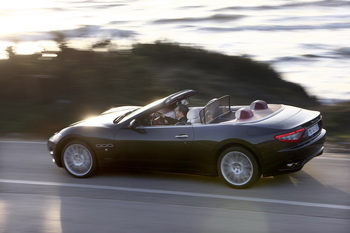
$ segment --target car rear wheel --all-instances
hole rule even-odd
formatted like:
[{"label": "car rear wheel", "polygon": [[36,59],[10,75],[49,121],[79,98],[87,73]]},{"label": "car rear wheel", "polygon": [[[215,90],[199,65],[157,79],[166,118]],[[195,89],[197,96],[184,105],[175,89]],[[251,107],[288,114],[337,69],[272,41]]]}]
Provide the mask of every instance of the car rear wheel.
[{"label": "car rear wheel", "polygon": [[218,169],[220,177],[230,186],[234,188],[246,188],[250,186],[256,182],[260,178],[261,174],[258,164],[254,156],[247,150],[243,148],[239,147],[231,147],[222,152],[219,158],[218,163]]},{"label": "car rear wheel", "polygon": [[72,176],[82,178],[90,176],[95,172],[97,165],[95,157],[92,151],[87,144],[79,141],[74,141],[67,144],[64,148],[62,154],[62,159],[65,170]]}]

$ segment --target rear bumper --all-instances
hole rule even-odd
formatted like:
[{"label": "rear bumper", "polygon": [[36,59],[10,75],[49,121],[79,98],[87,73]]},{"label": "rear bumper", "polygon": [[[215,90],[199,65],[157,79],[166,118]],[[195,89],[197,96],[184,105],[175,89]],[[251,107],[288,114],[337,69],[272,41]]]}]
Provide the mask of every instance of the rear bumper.
[{"label": "rear bumper", "polygon": [[301,170],[305,164],[315,157],[319,156],[319,155],[323,154],[324,149],[324,145],[326,137],[326,130],[322,129],[320,133],[316,137],[309,141],[301,145],[299,145],[278,151],[275,156],[277,162],[267,165],[263,171],[263,176],[268,176],[294,172]]}]

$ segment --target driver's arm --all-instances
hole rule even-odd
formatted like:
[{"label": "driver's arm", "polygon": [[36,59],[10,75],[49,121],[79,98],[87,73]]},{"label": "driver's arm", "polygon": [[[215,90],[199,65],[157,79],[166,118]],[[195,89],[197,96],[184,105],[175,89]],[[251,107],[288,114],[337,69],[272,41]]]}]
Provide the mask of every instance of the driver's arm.
[{"label": "driver's arm", "polygon": [[163,115],[165,120],[166,120],[167,124],[173,125],[179,122],[177,121],[179,120],[170,117],[164,116],[166,115]]}]

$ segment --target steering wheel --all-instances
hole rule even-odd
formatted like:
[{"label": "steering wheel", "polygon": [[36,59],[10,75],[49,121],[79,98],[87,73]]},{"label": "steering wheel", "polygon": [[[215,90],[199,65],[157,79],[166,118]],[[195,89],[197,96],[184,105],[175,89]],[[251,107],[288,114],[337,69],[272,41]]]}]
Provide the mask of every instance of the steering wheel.
[{"label": "steering wheel", "polygon": [[150,116],[150,124],[153,125],[166,125],[166,122],[164,118],[162,116],[164,115],[160,112],[155,112],[156,113],[152,113]]}]

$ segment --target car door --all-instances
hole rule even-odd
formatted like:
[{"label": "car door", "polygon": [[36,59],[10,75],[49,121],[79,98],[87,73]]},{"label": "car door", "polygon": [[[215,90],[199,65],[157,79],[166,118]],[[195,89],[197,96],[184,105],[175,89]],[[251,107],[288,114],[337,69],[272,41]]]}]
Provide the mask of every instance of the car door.
[{"label": "car door", "polygon": [[144,166],[159,167],[163,168],[181,166],[185,164],[188,159],[189,161],[190,152],[193,141],[193,129],[192,125],[164,125],[162,126],[140,126],[133,129],[125,128],[117,131],[115,135],[116,155],[118,161],[125,162],[132,166]]}]

